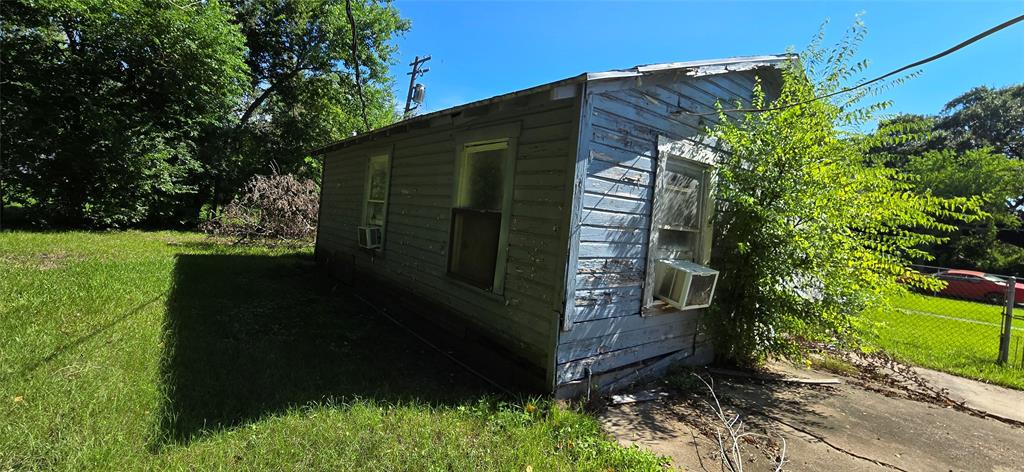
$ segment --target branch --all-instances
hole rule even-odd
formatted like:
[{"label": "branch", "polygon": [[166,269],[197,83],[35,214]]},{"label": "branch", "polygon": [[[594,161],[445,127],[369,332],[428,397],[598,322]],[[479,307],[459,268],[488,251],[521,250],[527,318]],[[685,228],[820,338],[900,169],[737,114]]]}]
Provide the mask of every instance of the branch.
[{"label": "branch", "polygon": [[247,122],[255,112],[270,95],[277,85],[276,82],[264,90],[247,108],[240,119],[239,128],[244,127]]},{"label": "branch", "polygon": [[[745,437],[757,437],[771,439],[766,435],[742,431],[744,427],[740,414],[736,414],[731,420],[727,417],[715,392],[713,385],[713,377],[710,384],[700,375],[692,374],[705,385],[714,401],[713,405],[705,400],[721,424],[722,428],[717,428],[716,434],[722,468],[727,469],[731,472],[743,472],[743,466],[744,462],[741,443]],[[786,457],[787,446],[785,438],[780,433],[781,451],[776,459],[774,472],[781,472],[783,465],[787,462]],[[723,428],[726,434],[723,436]]]},{"label": "branch", "polygon": [[353,65],[355,76],[355,83],[361,106],[361,114],[365,129],[369,131],[370,127],[367,115],[367,110],[365,98],[363,93],[360,67],[358,59],[358,49],[356,23],[351,8],[351,0],[346,0],[345,5],[346,13],[352,34],[351,44]]},{"label": "branch", "polygon": [[240,119],[239,128],[243,127],[255,112],[277,87],[281,83],[289,80],[302,71],[307,70],[313,70],[312,66],[301,66],[301,58],[296,63],[295,68],[286,75],[275,81],[256,98],[247,108]]}]

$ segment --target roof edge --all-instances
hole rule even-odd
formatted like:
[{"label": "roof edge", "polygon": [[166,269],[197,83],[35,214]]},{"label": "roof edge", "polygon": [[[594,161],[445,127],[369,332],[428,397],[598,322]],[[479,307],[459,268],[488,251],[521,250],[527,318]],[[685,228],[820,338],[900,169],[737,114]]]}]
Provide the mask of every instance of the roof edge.
[{"label": "roof edge", "polygon": [[358,141],[363,138],[368,138],[385,131],[391,130],[417,122],[424,121],[443,115],[457,113],[467,109],[507,100],[519,96],[531,94],[566,85],[586,81],[587,73],[544,84],[499,95],[436,111],[421,115],[412,116],[383,127],[373,129],[309,151],[312,155],[317,155],[332,151],[349,143]]},{"label": "roof edge", "polygon": [[586,74],[588,81],[592,81],[642,76],[647,74],[684,69],[694,69],[690,75],[706,75],[710,73],[720,73],[745,70],[758,67],[773,66],[796,59],[798,55],[785,53],[783,54],[751,56],[743,56],[724,59],[719,59],[640,65],[631,68]]},{"label": "roof edge", "polygon": [[785,62],[794,60],[799,56],[789,53],[771,55],[743,56],[729,58],[644,65],[639,65],[631,68],[593,73],[587,73],[492,97],[404,119],[383,127],[364,132],[309,151],[312,155],[320,155],[354,143],[366,140],[385,132],[444,115],[456,113],[472,108],[502,101],[519,96],[531,94],[573,83],[639,77],[649,74],[673,71],[687,70],[687,75],[698,76],[740,71],[763,67],[776,67]]}]

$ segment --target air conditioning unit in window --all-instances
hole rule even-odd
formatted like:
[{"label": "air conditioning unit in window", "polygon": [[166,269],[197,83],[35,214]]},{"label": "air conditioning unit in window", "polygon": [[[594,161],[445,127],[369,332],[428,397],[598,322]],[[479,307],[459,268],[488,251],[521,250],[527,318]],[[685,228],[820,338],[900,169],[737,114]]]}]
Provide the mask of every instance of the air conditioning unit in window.
[{"label": "air conditioning unit in window", "polygon": [[717,282],[719,271],[685,260],[658,260],[655,267],[654,295],[659,299],[681,310],[685,310],[708,307],[711,303]]},{"label": "air conditioning unit in window", "polygon": [[358,238],[359,246],[363,248],[374,249],[378,249],[382,247],[382,228],[379,226],[358,226]]}]

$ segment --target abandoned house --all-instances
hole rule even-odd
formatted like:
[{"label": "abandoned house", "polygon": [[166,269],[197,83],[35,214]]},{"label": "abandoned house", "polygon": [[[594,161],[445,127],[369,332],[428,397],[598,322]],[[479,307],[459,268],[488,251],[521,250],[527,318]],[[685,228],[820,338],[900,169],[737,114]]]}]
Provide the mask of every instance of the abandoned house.
[{"label": "abandoned house", "polygon": [[706,364],[713,355],[699,322],[713,300],[718,273],[709,267],[712,194],[716,149],[704,131],[716,122],[715,104],[749,103],[757,79],[769,97],[776,95],[781,85],[780,69],[792,56],[772,55],[642,66],[579,76],[415,117],[335,143],[314,151],[325,158],[316,253],[319,262],[443,308],[423,315],[435,322],[469,327],[529,369],[537,386],[558,396],[573,396],[592,388],[607,390],[661,371],[673,363]]}]

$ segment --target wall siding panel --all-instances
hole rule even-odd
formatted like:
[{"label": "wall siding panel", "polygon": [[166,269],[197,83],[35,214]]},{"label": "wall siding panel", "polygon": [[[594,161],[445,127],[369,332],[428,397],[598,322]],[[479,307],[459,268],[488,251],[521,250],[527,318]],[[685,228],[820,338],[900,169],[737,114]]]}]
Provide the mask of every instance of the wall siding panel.
[{"label": "wall siding panel", "polygon": [[[472,117],[438,120],[429,128],[397,133],[327,153],[324,181],[318,249],[390,283],[449,308],[458,316],[515,352],[553,378],[554,348],[563,295],[561,280],[568,247],[564,232],[572,192],[567,192],[568,165],[575,150],[579,98],[552,101],[543,93],[476,113]],[[486,292],[457,281],[446,275],[451,211],[455,187],[456,139],[461,131],[519,122],[514,172],[513,195],[503,296]],[[366,161],[368,155],[392,151],[392,167],[384,250],[378,253],[357,248],[357,226],[361,225]]]},{"label": "wall siding panel", "polygon": [[559,386],[577,382],[589,375],[597,376],[654,357],[687,350],[697,358],[707,359],[711,348],[699,326],[705,310],[671,311],[642,315],[642,299],[649,233],[653,175],[659,135],[713,148],[714,144],[702,131],[717,122],[717,116],[700,117],[678,111],[702,113],[715,110],[716,101],[731,105],[741,98],[746,105],[751,99],[755,74],[764,72],[748,71],[695,77],[666,74],[628,84],[633,79],[623,79],[623,85],[603,84],[586,92],[584,108],[589,125],[581,131],[580,155],[587,156],[582,192],[575,197],[582,207],[572,226],[577,234],[576,257],[570,270],[576,276],[570,285],[574,297],[558,345],[556,374]]}]

